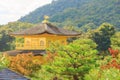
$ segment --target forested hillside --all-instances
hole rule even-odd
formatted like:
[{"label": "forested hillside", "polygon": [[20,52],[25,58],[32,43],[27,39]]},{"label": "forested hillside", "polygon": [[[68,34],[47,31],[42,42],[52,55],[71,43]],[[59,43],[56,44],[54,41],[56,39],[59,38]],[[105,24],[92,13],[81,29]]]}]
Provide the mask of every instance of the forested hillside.
[{"label": "forested hillside", "polygon": [[62,26],[70,26],[83,27],[90,24],[91,25],[96,27],[103,23],[103,22],[107,22],[112,24],[116,27],[120,28],[120,14],[119,16],[120,12],[120,0],[68,0],[70,1],[66,0],[53,0],[51,4],[48,4],[42,7],[37,8],[36,10],[23,17],[20,19],[19,20],[19,21],[26,22],[37,23],[42,21],[43,20],[43,16],[46,15],[50,16],[50,21],[52,22],[59,23],[61,23],[57,25]]}]

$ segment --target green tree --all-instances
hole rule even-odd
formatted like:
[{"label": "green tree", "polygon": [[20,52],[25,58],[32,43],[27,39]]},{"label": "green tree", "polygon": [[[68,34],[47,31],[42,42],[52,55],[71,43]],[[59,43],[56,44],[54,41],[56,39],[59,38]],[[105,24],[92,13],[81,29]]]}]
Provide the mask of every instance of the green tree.
[{"label": "green tree", "polygon": [[1,29],[0,27],[0,47],[1,45],[0,50],[1,51],[9,50],[10,48],[10,42],[11,44],[14,39],[14,38],[7,34],[12,31],[11,29],[6,27],[2,27]]},{"label": "green tree", "polygon": [[80,26],[81,31],[86,33],[87,32],[93,29],[96,29],[98,27],[93,23],[89,23],[85,25],[84,24],[81,28]]},{"label": "green tree", "polygon": [[114,49],[118,49],[119,51],[120,47],[120,32],[116,32],[115,35],[114,34],[111,38],[111,47]]},{"label": "green tree", "polygon": [[[65,80],[79,80],[83,78],[84,74],[86,74],[89,70],[95,66],[94,64],[95,62],[95,58],[96,60],[95,56],[97,52],[95,49],[96,47],[96,45],[92,40],[88,39],[77,39],[79,40],[75,40],[72,44],[71,42],[70,44],[66,46],[62,46],[57,44],[51,47],[50,47],[49,51],[54,54],[55,53],[57,53],[57,55],[54,59],[54,61],[42,67],[47,70],[50,74],[51,73],[57,76],[57,77],[55,78],[63,78]],[[56,75],[60,75],[58,76]]]},{"label": "green tree", "polygon": [[98,29],[95,30],[92,34],[92,39],[94,40],[97,45],[97,49],[100,51],[105,51],[109,48],[111,44],[111,39],[110,41],[111,36],[115,33],[115,29],[114,29],[113,25],[112,25],[108,23],[104,23],[100,25]]}]

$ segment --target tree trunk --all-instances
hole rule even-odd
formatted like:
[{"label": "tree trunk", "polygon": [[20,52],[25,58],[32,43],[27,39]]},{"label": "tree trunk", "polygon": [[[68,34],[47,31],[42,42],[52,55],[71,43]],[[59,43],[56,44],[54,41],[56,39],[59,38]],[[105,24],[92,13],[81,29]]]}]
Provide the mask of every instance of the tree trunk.
[{"label": "tree trunk", "polygon": [[58,80],[58,78],[56,77],[54,77],[53,80]]},{"label": "tree trunk", "polygon": [[78,76],[77,75],[73,75],[73,80],[79,80]]}]

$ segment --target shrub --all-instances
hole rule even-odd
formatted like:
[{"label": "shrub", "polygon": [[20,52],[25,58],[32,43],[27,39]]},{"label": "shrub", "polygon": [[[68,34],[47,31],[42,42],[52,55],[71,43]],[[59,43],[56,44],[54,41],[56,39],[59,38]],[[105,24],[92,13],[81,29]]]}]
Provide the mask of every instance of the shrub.
[{"label": "shrub", "polygon": [[5,55],[0,54],[0,69],[7,68],[9,64],[9,61],[7,56]]},{"label": "shrub", "polygon": [[10,63],[9,67],[14,70],[23,74],[24,75],[29,75],[30,76],[35,72],[40,69],[42,63],[43,62],[38,59],[39,58],[34,58],[34,55],[31,53],[27,54],[18,54],[17,56],[13,57],[10,56],[9,60],[10,58]]},{"label": "shrub", "polygon": [[[109,58],[109,61],[105,64],[101,65],[101,69],[106,69],[115,68],[120,70],[120,65],[118,56],[119,54],[119,50],[115,50],[111,48],[108,49],[110,54],[111,54],[111,58]],[[106,57],[104,60],[107,59]],[[104,62],[104,61],[103,60],[103,62]]]},{"label": "shrub", "polygon": [[120,73],[120,70],[113,68],[109,68],[111,69],[100,70],[102,69],[93,69],[89,71],[89,74],[86,74],[84,78],[84,80],[120,80],[120,75],[119,77]]}]

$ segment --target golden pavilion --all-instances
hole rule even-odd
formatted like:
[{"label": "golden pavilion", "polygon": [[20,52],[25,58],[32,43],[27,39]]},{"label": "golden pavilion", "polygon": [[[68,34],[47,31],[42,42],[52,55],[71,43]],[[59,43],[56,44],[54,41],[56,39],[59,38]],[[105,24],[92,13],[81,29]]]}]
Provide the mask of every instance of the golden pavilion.
[{"label": "golden pavilion", "polygon": [[[17,38],[23,38],[22,42],[20,41],[16,41],[16,50],[12,52],[14,52],[14,55],[18,53],[27,52],[33,52],[39,54],[39,53],[42,54],[41,51],[46,51],[44,50],[48,47],[50,47],[51,42],[59,41],[62,44],[66,45],[67,43],[67,39],[71,37],[76,37],[74,36],[80,35],[80,33],[73,31],[71,31],[61,28],[55,26],[50,23],[46,22],[42,22],[44,23],[38,24],[38,25],[31,28],[15,32],[11,33],[10,35],[11,35]],[[7,51],[9,52],[7,53],[13,53],[11,52]]]}]

